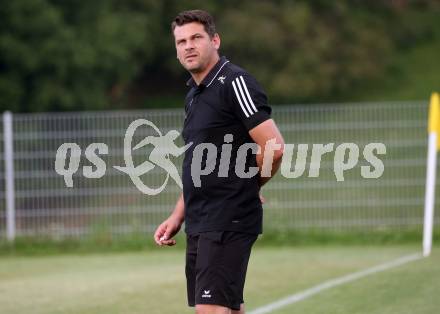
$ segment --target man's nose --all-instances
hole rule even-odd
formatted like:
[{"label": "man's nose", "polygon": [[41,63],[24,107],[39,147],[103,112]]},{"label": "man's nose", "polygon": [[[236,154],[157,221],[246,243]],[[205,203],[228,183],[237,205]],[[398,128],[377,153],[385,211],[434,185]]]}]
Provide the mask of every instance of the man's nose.
[{"label": "man's nose", "polygon": [[194,49],[194,45],[193,41],[189,40],[186,42],[186,44],[185,49],[187,50],[191,50]]}]

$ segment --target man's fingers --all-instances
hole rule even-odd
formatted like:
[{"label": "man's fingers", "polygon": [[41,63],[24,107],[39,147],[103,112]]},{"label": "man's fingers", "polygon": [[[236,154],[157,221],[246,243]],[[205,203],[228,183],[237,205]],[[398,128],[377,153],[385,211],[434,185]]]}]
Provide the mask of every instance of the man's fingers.
[{"label": "man's fingers", "polygon": [[176,241],[173,239],[169,239],[166,235],[162,235],[159,239],[159,234],[158,234],[156,235],[155,236],[155,242],[160,246],[166,245],[167,246],[172,246],[176,244]]},{"label": "man's fingers", "polygon": [[176,241],[173,239],[169,239],[171,240],[167,240],[161,241],[162,245],[172,246],[176,244]]},{"label": "man's fingers", "polygon": [[163,237],[164,233],[166,232],[166,228],[167,228],[166,224],[162,223],[156,230],[155,235],[154,233],[154,238],[156,242],[160,241],[160,238]]},{"label": "man's fingers", "polygon": [[156,244],[160,246],[161,245],[163,244],[161,242],[159,238],[158,240],[155,236],[154,240]]},{"label": "man's fingers", "polygon": [[176,243],[177,242],[173,239],[170,239],[165,235],[163,236],[159,239],[161,244],[164,245],[175,245]]},{"label": "man's fingers", "polygon": [[172,246],[176,244],[176,241],[174,239],[170,239],[168,240],[161,240],[157,242],[156,243],[160,246]]},{"label": "man's fingers", "polygon": [[172,227],[169,225],[167,229],[165,231],[161,239],[164,240],[168,240],[172,238],[176,233],[176,229],[173,227]]},{"label": "man's fingers", "polygon": [[160,245],[160,241],[161,235],[157,230],[156,233],[154,235],[154,239],[156,243]]},{"label": "man's fingers", "polygon": [[154,239],[157,243],[160,239],[160,235],[158,231],[156,231],[154,235]]},{"label": "man's fingers", "polygon": [[154,241],[155,241],[157,245],[161,246],[165,245],[170,246],[172,246],[176,244],[175,240],[171,239],[174,235],[176,233],[176,229],[175,228],[174,229],[172,224],[167,224],[169,223],[164,222],[157,228],[155,233],[154,236]]},{"label": "man's fingers", "polygon": [[162,242],[165,241],[169,240],[170,238],[171,240],[171,235],[170,237],[169,233],[166,232],[160,239]]},{"label": "man's fingers", "polygon": [[163,223],[158,226],[160,227],[157,227],[156,232],[155,231],[154,236],[156,236],[156,234],[159,238],[164,235],[167,230],[168,226],[169,225],[165,222],[163,222]]}]

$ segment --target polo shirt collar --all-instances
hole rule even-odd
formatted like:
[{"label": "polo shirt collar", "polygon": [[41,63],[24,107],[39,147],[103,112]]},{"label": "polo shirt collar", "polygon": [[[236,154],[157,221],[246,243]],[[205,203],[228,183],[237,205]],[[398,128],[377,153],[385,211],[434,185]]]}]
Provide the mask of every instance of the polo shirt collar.
[{"label": "polo shirt collar", "polygon": [[[209,86],[218,74],[225,64],[229,62],[230,61],[225,58],[227,57],[222,56],[219,60],[205,77],[201,83],[198,85],[201,87],[205,87]],[[186,85],[192,87],[197,87],[197,85],[192,77],[187,81]]]}]

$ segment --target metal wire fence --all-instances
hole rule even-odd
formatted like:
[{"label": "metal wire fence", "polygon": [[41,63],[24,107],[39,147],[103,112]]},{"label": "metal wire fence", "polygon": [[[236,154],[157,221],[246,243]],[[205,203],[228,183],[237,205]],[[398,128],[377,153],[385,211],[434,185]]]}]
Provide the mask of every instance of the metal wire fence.
[{"label": "metal wire fence", "polygon": [[[422,229],[426,170],[427,138],[427,102],[407,102],[403,103],[366,103],[295,106],[274,106],[273,116],[288,144],[308,144],[308,156],[304,174],[297,178],[288,179],[279,174],[262,190],[267,202],[264,207],[264,229],[289,230],[305,229],[358,230],[382,230]],[[137,119],[146,119],[152,122],[164,133],[172,129],[181,130],[184,118],[182,109],[170,110],[157,110],[104,112],[13,114],[15,229],[16,236],[41,236],[55,238],[82,237],[101,232],[107,232],[113,235],[152,232],[159,223],[169,215],[181,190],[171,179],[160,195],[145,195],[136,188],[128,175],[112,167],[125,165],[123,150],[125,133],[130,123]],[[337,181],[335,173],[335,150],[323,155],[318,177],[308,177],[309,171],[317,166],[311,159],[312,145],[334,143],[334,148],[343,143],[355,143],[359,148],[359,160],[353,168],[344,171],[344,181]],[[77,143],[81,154],[68,156],[79,161],[78,169],[73,176],[73,187],[66,187],[64,178],[55,171],[55,161],[58,148],[64,143]],[[381,178],[367,179],[361,176],[361,167],[370,165],[363,156],[363,150],[368,143],[383,143],[386,147],[386,155],[378,155],[385,166]],[[109,153],[100,155],[106,166],[104,176],[97,178],[86,178],[83,167],[97,168],[86,156],[86,148],[92,143],[106,143]],[[0,237],[6,237],[6,207],[3,123],[0,132]],[[160,186],[166,178],[166,172],[156,167],[139,178],[148,186]],[[144,126],[137,129],[133,138],[133,145],[149,135],[157,135],[152,127]],[[132,152],[134,164],[139,164],[147,159],[148,150],[137,150]],[[180,170],[182,157],[172,159]],[[439,224],[439,211],[437,207],[435,222]],[[183,144],[180,138],[177,145]]]}]

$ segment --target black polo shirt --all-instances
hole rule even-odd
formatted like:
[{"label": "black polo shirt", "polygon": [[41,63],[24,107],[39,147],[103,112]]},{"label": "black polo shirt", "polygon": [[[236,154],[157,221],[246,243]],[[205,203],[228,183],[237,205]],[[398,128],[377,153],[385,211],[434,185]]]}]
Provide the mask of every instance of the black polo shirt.
[{"label": "black polo shirt", "polygon": [[[211,231],[234,231],[258,234],[262,232],[262,207],[259,196],[259,175],[243,178],[238,173],[250,173],[251,167],[257,167],[255,152],[249,148],[244,155],[239,154],[242,158],[240,163],[242,171],[236,171],[237,151],[242,144],[249,143],[255,144],[249,134],[249,130],[270,118],[271,109],[267,104],[267,99],[266,95],[255,79],[243,69],[230,62],[223,56],[198,86],[191,78],[187,83],[191,88],[185,99],[185,119],[182,133],[185,143],[193,143],[185,153],[182,178],[185,209],[185,230],[187,234]],[[203,151],[201,166],[192,165],[194,155]],[[194,169],[213,169],[209,174],[201,175]],[[207,150],[202,150],[203,146],[210,146],[211,156]]]}]

